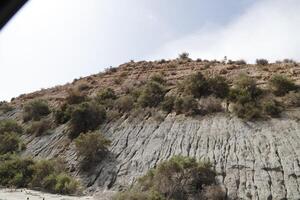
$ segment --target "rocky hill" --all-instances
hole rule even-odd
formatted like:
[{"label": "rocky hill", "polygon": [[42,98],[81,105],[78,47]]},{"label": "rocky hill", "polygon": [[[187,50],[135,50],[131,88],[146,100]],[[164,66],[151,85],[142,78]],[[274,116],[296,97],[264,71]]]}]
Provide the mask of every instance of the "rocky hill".
[{"label": "rocky hill", "polygon": [[[49,159],[59,157],[66,161],[69,171],[82,182],[86,193],[95,194],[109,193],[127,188],[150,169],[175,155],[181,155],[193,157],[199,160],[207,160],[212,164],[217,173],[217,179],[225,191],[228,199],[300,199],[300,107],[296,102],[299,96],[292,97],[288,95],[297,94],[298,88],[285,94],[271,95],[274,101],[281,109],[279,114],[273,115],[263,106],[257,108],[268,112],[268,116],[264,117],[245,119],[234,112],[234,104],[239,100],[229,100],[230,97],[220,98],[219,102],[221,107],[212,111],[204,106],[202,101],[212,101],[208,95],[197,98],[199,112],[191,114],[171,109],[169,112],[160,109],[160,106],[145,106],[124,112],[114,109],[115,101],[112,107],[107,107],[107,119],[98,128],[111,142],[108,154],[103,161],[94,164],[87,170],[83,170],[80,166],[81,159],[76,152],[73,140],[68,137],[70,126],[69,122],[53,125],[49,134],[36,135],[27,133],[23,133],[21,137],[27,148],[21,152],[22,157],[30,156]],[[111,88],[118,97],[128,94],[134,89],[142,88],[154,75],[158,75],[165,80],[166,96],[179,94],[179,83],[183,83],[189,76],[199,72],[206,77],[224,77],[230,87],[234,88],[235,82],[242,74],[246,75],[256,81],[256,86],[262,90],[268,90],[270,80],[276,75],[281,75],[299,85],[300,81],[300,65],[289,61],[274,63],[247,64],[241,61],[208,61],[199,59],[195,61],[186,58],[167,61],[163,60],[151,62],[142,61],[125,63],[116,68],[108,68],[105,72],[75,80],[68,84],[23,95],[13,99],[8,105],[11,109],[1,115],[1,119],[7,118],[16,120],[26,129],[31,124],[24,121],[24,105],[33,100],[40,99],[47,101],[53,111],[63,106],[71,91],[79,91],[81,95],[90,98],[97,98],[97,94],[107,88]],[[54,114],[47,117],[54,124]],[[206,108],[204,113],[202,106]]]}]

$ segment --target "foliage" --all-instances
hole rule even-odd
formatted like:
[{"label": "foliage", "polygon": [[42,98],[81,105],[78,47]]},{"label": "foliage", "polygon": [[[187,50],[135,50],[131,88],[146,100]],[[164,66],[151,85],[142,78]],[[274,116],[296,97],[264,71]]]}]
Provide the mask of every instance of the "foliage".
[{"label": "foliage", "polygon": [[130,95],[125,95],[120,97],[116,100],[115,105],[118,110],[122,112],[127,112],[131,110],[133,108],[134,104],[134,98]]},{"label": "foliage", "polygon": [[[66,98],[66,104],[70,105],[75,104],[79,104],[85,101],[86,101],[86,97],[80,92],[78,90],[70,89],[72,90],[68,90],[68,94]],[[82,91],[81,89],[80,91]]]},{"label": "foliage", "polygon": [[160,164],[154,169],[150,170],[146,175],[138,179],[137,184],[130,190],[126,192],[120,193],[116,195],[115,200],[128,199],[136,199],[140,198],[152,200],[183,200],[192,199],[198,196],[203,193],[206,186],[215,185],[215,178],[216,174],[208,163],[201,163],[192,158],[180,156],[174,156],[173,158]]},{"label": "foliage", "polygon": [[21,134],[23,131],[23,129],[16,121],[8,119],[4,119],[6,120],[1,120],[0,123],[0,135],[6,132],[14,132],[18,134]]},{"label": "foliage", "polygon": [[30,120],[38,121],[39,120],[44,116],[48,115],[50,112],[50,110],[48,104],[45,100],[35,100],[30,102],[24,106],[23,114],[23,118],[24,122],[26,122]]},{"label": "foliage", "polygon": [[264,59],[256,59],[256,64],[259,65],[263,65],[264,66],[269,64],[268,60]]},{"label": "foliage", "polygon": [[21,145],[20,139],[18,134],[14,132],[5,132],[2,134],[0,134],[0,155],[3,154],[16,152],[16,151],[20,150],[20,143]]},{"label": "foliage", "polygon": [[286,94],[291,91],[293,91],[297,89],[297,87],[293,81],[286,77],[281,75],[274,75],[269,81],[269,86],[273,93],[278,96],[282,96]]},{"label": "foliage", "polygon": [[197,113],[198,109],[198,104],[196,100],[193,96],[189,95],[186,96],[178,97],[177,97],[174,103],[174,109],[176,113],[180,114],[182,113],[188,115],[192,115]]},{"label": "foliage", "polygon": [[216,77],[208,79],[208,87],[209,93],[210,93],[216,96],[216,97],[223,98],[227,97],[229,93],[229,86],[225,78],[224,77],[216,76]]},{"label": "foliage", "polygon": [[156,107],[163,99],[166,91],[164,85],[158,82],[151,80],[153,81],[148,81],[144,87],[143,88],[139,97],[138,98],[138,104],[143,107]]},{"label": "foliage", "polygon": [[263,109],[264,113],[272,117],[279,117],[281,112],[281,109],[277,102],[270,100],[269,100],[263,103]]},{"label": "foliage", "polygon": [[35,161],[30,158],[21,158],[17,156],[13,155],[8,155],[0,158],[0,185],[4,186],[27,187],[31,188],[36,187],[42,188],[50,192],[65,194],[72,194],[76,192],[79,187],[79,183],[68,175],[64,173],[64,169],[58,161],[52,160],[45,160]]},{"label": "foliage", "polygon": [[205,77],[199,72],[198,72],[187,77],[181,84],[179,90],[183,90],[186,95],[191,95],[197,98],[208,94],[209,93],[208,88],[208,83]]},{"label": "foliage", "polygon": [[80,136],[76,138],[75,143],[76,149],[78,153],[78,155],[84,157],[85,160],[91,162],[95,161],[99,159],[99,157],[103,157],[107,151],[109,146],[110,146],[111,141],[105,138],[101,133],[97,132],[91,132],[84,134],[80,134]]},{"label": "foliage", "polygon": [[292,91],[291,91],[286,95],[284,97],[284,104],[287,106],[300,107],[300,92]]},{"label": "foliage", "polygon": [[110,88],[105,88],[104,90],[100,91],[97,95],[97,99],[99,102],[109,99],[116,99],[117,97],[114,90]]},{"label": "foliage", "polygon": [[8,105],[10,104],[5,101],[1,101],[0,104],[0,112],[5,113],[9,112],[9,111],[13,110],[13,107],[10,105]]},{"label": "foliage", "polygon": [[26,133],[35,135],[36,136],[41,136],[49,133],[49,131],[52,127],[51,125],[51,121],[48,119],[41,119],[40,121],[36,121],[32,122],[31,126],[26,130]]},{"label": "foliage", "polygon": [[103,123],[106,118],[106,112],[104,108],[92,102],[85,102],[78,105],[73,109],[72,110],[70,116],[70,121],[71,129],[69,135],[72,138],[76,138],[80,133],[95,130],[99,125]]},{"label": "foliage", "polygon": [[247,120],[253,120],[262,117],[261,109],[260,106],[253,102],[247,102],[243,104],[239,103],[236,103],[233,108],[233,112],[240,118]]},{"label": "foliage", "polygon": [[184,52],[180,54],[179,53],[179,58],[183,60],[189,59],[189,53],[185,52]]},{"label": "foliage", "polygon": [[170,112],[173,110],[175,101],[176,98],[173,96],[165,96],[163,102],[161,104],[162,111],[163,109],[164,111],[169,113]]}]

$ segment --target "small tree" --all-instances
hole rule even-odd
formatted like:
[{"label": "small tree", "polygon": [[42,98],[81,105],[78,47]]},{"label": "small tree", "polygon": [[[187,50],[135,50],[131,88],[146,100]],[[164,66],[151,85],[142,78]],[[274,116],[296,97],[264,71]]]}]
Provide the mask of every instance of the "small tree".
[{"label": "small tree", "polygon": [[180,54],[179,53],[179,58],[183,60],[189,59],[189,53],[185,52],[184,52]]},{"label": "small tree", "polygon": [[179,90],[183,90],[185,94],[194,96],[194,97],[198,98],[209,93],[208,84],[207,80],[206,79],[199,71],[198,73],[188,76],[180,85],[180,86]]},{"label": "small tree", "polygon": [[75,107],[71,112],[71,118],[70,120],[71,128],[69,136],[72,138],[76,138],[80,133],[95,130],[99,125],[103,123],[106,118],[106,112],[104,108],[92,102],[84,102]]},{"label": "small tree", "polygon": [[101,133],[97,132],[89,132],[91,133],[82,134],[75,140],[75,144],[78,155],[83,157],[87,161],[95,161],[100,158],[98,157],[103,157],[105,152],[107,152],[109,145],[110,147],[111,141],[105,138]]},{"label": "small tree", "polygon": [[161,84],[157,82],[153,81],[149,81],[144,87],[139,97],[138,98],[138,102],[140,106],[145,107],[156,107],[163,99],[166,91],[164,86]]}]

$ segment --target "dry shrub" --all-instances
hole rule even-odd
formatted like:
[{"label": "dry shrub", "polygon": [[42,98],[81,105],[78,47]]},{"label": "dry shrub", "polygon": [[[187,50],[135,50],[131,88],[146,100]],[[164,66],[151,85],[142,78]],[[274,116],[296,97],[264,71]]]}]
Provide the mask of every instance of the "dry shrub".
[{"label": "dry shrub", "polygon": [[44,135],[49,134],[52,127],[52,122],[48,119],[43,119],[39,121],[36,121],[32,122],[31,126],[26,130],[27,135],[28,134],[32,134],[36,136],[40,136]]},{"label": "dry shrub", "polygon": [[199,103],[201,111],[205,113],[209,113],[222,112],[223,110],[222,103],[221,99],[217,98],[213,96],[209,96],[205,98],[201,98]]},{"label": "dry shrub", "polygon": [[300,92],[292,91],[291,91],[286,95],[285,95],[283,99],[285,101],[283,101],[286,106],[291,107],[300,107]]}]

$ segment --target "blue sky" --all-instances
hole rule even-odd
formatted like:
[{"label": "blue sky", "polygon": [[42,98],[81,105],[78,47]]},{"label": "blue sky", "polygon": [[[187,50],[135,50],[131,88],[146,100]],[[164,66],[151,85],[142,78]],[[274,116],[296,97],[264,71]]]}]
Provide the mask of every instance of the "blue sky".
[{"label": "blue sky", "polygon": [[258,57],[264,57],[272,60],[289,57],[297,59],[299,55],[296,50],[300,44],[298,37],[300,21],[298,14],[300,7],[300,2],[296,0],[179,0],[58,0],[31,0],[0,33],[0,67],[1,71],[0,86],[0,99],[8,100],[12,97],[28,92],[70,82],[75,78],[99,72],[110,66],[116,66],[131,59],[138,60],[146,60],[164,58],[175,58],[180,52],[187,51],[194,57],[222,59],[225,55],[234,59],[242,58],[251,61]]}]

